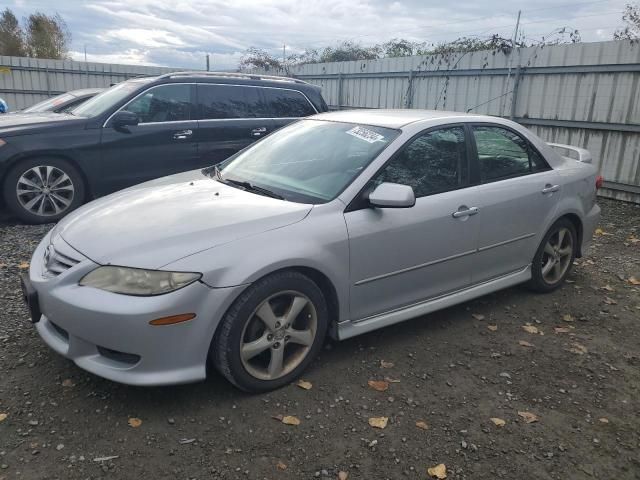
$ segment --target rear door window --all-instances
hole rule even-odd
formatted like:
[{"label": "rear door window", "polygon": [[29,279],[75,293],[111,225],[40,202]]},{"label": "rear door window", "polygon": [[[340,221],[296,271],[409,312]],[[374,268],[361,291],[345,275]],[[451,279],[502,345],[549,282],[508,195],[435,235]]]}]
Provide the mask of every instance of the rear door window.
[{"label": "rear door window", "polygon": [[198,84],[198,102],[201,113],[201,119],[221,119],[244,118],[255,118],[264,117],[264,105],[257,88],[248,86],[219,85]]},{"label": "rear door window", "polygon": [[316,113],[314,109],[305,96],[300,92],[293,90],[274,88],[263,88],[262,90],[265,100],[268,116],[272,118],[295,118],[308,116]]}]

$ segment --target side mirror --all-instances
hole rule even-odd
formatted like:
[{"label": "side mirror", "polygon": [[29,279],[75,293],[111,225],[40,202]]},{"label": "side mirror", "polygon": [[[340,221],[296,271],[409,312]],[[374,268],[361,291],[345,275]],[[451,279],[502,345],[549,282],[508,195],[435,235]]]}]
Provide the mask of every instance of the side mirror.
[{"label": "side mirror", "polygon": [[111,122],[113,128],[117,130],[121,130],[125,127],[138,125],[139,121],[139,117],[135,113],[127,111],[119,111],[112,117]]},{"label": "side mirror", "polygon": [[409,208],[415,206],[415,195],[411,186],[386,182],[379,185],[370,193],[368,198],[370,205],[381,208]]}]

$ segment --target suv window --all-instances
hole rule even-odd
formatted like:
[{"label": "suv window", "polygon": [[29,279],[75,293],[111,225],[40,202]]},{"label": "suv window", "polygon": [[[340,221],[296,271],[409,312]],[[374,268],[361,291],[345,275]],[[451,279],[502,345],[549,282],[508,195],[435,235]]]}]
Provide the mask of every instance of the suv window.
[{"label": "suv window", "polygon": [[305,96],[297,91],[274,88],[263,88],[262,91],[265,97],[267,112],[267,116],[272,118],[295,117],[303,117],[315,114],[315,111]]},{"label": "suv window", "polygon": [[129,103],[123,110],[137,114],[141,123],[153,123],[189,120],[191,116],[191,89],[190,85],[180,84],[170,84],[153,87]]},{"label": "suv window", "polygon": [[200,106],[202,119],[248,118],[264,117],[264,107],[257,88],[248,86],[218,85],[198,84],[198,103]]},{"label": "suv window", "polygon": [[411,186],[414,191],[416,198],[456,189],[468,185],[469,181],[469,170],[464,128],[459,126],[430,131],[421,135],[410,142],[378,175],[374,181],[377,184],[384,182],[398,183]]},{"label": "suv window", "polygon": [[549,169],[549,167],[545,160],[531,147],[527,141],[511,130],[495,126],[474,126],[473,131],[476,143],[482,183],[528,174]]}]

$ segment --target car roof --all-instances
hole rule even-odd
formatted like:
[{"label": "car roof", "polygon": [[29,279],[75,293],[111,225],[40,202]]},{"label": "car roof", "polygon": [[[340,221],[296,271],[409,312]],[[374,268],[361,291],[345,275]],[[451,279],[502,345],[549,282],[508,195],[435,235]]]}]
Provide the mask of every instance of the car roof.
[{"label": "car roof", "polygon": [[485,122],[495,122],[496,118],[483,115],[471,114],[458,112],[434,110],[406,109],[360,109],[358,110],[344,110],[328,112],[313,116],[313,119],[364,124],[375,126],[390,128],[401,128],[409,124],[420,121],[443,119],[451,120],[457,117],[462,121],[468,121],[473,120]]},{"label": "car roof", "polygon": [[85,88],[87,89],[83,89],[73,90],[66,93],[76,96],[77,97],[78,97],[86,95],[96,94],[101,92],[105,90],[105,88]]}]

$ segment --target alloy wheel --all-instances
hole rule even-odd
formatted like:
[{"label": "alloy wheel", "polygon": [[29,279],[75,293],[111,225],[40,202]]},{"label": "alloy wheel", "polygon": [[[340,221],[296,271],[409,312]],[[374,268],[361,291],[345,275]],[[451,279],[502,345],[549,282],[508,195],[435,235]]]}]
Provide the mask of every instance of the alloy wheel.
[{"label": "alloy wheel", "polygon": [[568,228],[562,227],[552,234],[545,245],[542,257],[542,276],[545,282],[549,284],[555,284],[563,277],[570,265],[573,254],[573,236]]},{"label": "alloy wheel", "polygon": [[249,318],[242,332],[240,343],[240,359],[245,370],[253,377],[262,380],[275,380],[284,376],[291,372],[306,358],[315,340],[318,323],[316,308],[308,297],[300,292],[288,290],[273,295],[261,302]]},{"label": "alloy wheel", "polygon": [[16,194],[21,207],[31,213],[40,216],[50,216],[57,215],[67,210],[72,203],[76,191],[70,176],[58,167],[47,165],[39,165],[31,168],[24,172],[18,179],[16,186]]}]

